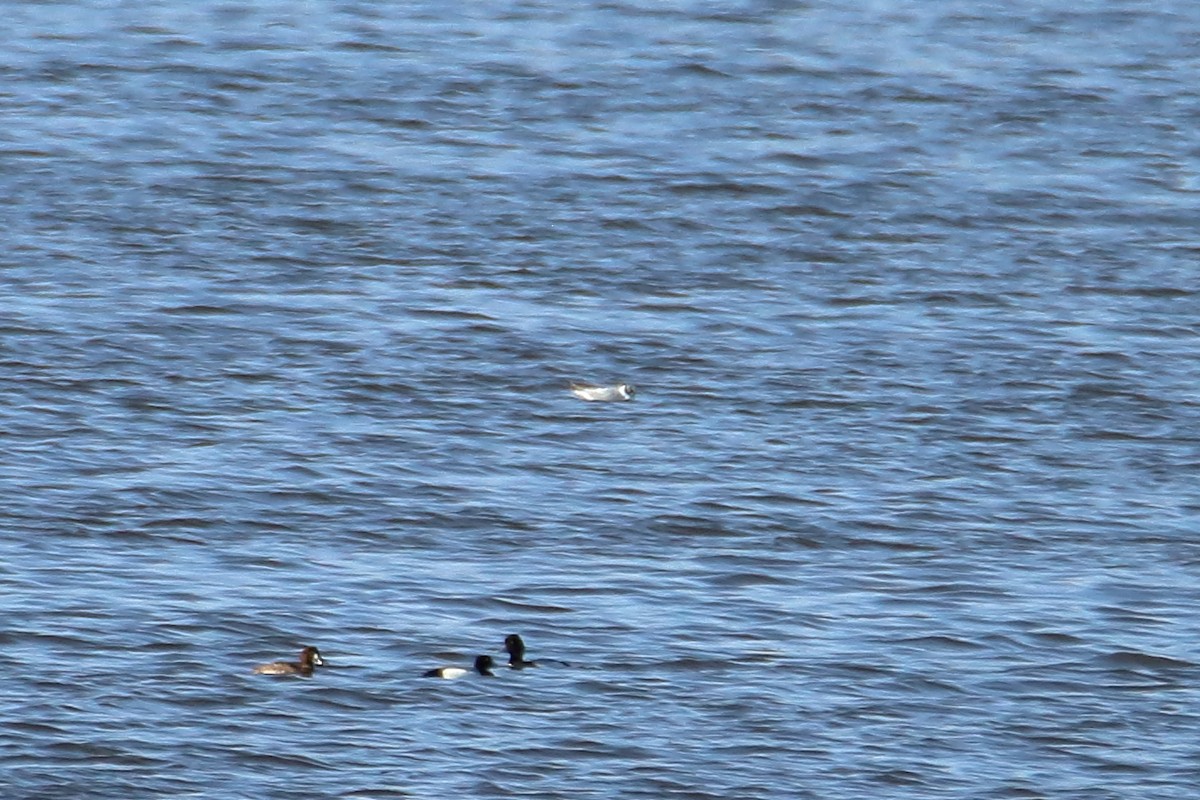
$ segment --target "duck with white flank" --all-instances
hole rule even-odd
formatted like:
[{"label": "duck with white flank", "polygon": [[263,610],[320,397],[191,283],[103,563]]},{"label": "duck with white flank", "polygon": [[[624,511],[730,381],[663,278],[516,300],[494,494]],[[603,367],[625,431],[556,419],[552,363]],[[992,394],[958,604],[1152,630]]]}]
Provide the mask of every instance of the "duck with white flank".
[{"label": "duck with white flank", "polygon": [[[448,679],[460,678],[470,673],[471,670],[459,667],[440,667],[423,672],[423,677],[430,677]],[[479,655],[474,662],[474,671],[484,677],[493,677],[494,659],[488,655]]]}]

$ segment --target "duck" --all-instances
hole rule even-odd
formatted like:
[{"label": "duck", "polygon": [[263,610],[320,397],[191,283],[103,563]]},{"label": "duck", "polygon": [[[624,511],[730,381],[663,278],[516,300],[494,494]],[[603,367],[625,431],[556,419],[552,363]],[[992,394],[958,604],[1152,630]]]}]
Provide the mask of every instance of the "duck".
[{"label": "duck", "polygon": [[[450,679],[460,678],[469,674],[471,670],[460,667],[442,667],[429,670],[423,673],[423,677]],[[480,676],[493,677],[494,659],[488,655],[478,655],[474,661],[474,669]]]},{"label": "duck", "polygon": [[316,666],[325,666],[324,662],[317,647],[313,646],[307,646],[302,649],[298,662],[272,662],[258,665],[253,668],[253,673],[271,675],[292,675],[311,676]]},{"label": "duck", "polygon": [[633,386],[623,383],[610,386],[604,386],[592,384],[571,382],[569,386],[571,393],[575,396],[586,401],[612,402],[617,401],[631,401],[634,397],[635,391]]},{"label": "duck", "polygon": [[528,667],[535,667],[539,665],[536,661],[526,660],[524,657],[526,646],[519,634],[509,634],[504,641],[504,649],[509,655],[509,667],[515,669],[522,669]]}]

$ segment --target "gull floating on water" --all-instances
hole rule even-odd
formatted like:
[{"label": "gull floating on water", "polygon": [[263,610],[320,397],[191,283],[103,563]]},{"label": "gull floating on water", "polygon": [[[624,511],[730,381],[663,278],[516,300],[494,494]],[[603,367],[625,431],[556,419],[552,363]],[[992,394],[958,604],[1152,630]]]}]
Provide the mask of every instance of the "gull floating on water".
[{"label": "gull floating on water", "polygon": [[635,392],[632,386],[624,383],[611,386],[603,386],[580,383],[571,383],[569,389],[575,396],[586,401],[627,401],[632,400]]}]

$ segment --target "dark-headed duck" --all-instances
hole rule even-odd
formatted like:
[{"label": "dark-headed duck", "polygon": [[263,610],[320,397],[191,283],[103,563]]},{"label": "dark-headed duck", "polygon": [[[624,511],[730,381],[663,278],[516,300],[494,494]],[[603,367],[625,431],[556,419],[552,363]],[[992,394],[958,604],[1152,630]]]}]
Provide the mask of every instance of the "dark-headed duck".
[{"label": "dark-headed duck", "polygon": [[299,662],[274,662],[261,664],[253,668],[253,672],[257,674],[278,675],[295,675],[310,676],[313,672],[315,666],[325,666],[317,647],[307,646],[300,652]]},{"label": "dark-headed duck", "polygon": [[[423,677],[431,677],[447,679],[460,678],[470,673],[468,669],[460,667],[440,667],[423,672]],[[494,660],[488,655],[478,655],[474,661],[474,669],[480,676],[493,677]]]},{"label": "dark-headed duck", "polygon": [[509,668],[520,669],[527,667],[534,667],[538,666],[536,661],[525,660],[524,656],[526,647],[520,635],[516,634],[511,634],[505,637],[504,646],[505,651],[509,654]]}]

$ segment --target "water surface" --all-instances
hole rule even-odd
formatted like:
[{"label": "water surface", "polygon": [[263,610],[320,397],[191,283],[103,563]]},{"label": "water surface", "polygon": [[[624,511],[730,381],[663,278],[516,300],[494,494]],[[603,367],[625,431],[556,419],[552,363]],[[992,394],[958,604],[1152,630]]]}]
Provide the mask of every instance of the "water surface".
[{"label": "water surface", "polygon": [[[5,3],[0,140],[0,388],[0,638],[8,677],[0,691],[0,782],[12,798],[254,797],[807,798],[1189,798],[1196,787],[1200,610],[1197,220],[1198,10],[1188,3],[760,2],[735,3],[133,3]],[[497,652],[509,632],[523,633],[532,657],[569,663],[454,682],[421,680],[424,669]],[[292,656],[316,643],[330,665],[308,680],[254,677],[252,664]],[[584,404],[565,391],[569,379],[635,384],[634,403]]]}]

